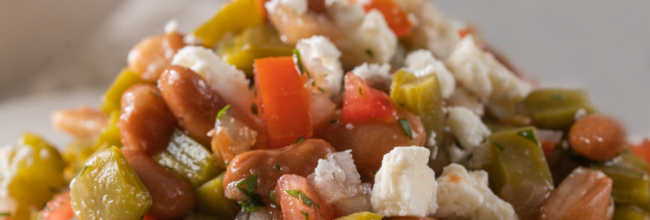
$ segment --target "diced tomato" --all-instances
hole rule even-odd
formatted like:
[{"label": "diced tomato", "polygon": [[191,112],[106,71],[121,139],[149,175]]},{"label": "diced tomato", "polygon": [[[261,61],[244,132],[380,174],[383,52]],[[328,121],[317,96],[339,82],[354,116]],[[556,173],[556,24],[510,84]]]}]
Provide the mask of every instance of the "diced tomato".
[{"label": "diced tomato", "polygon": [[546,156],[550,155],[550,154],[553,150],[555,148],[556,142],[552,141],[547,141],[545,142],[541,142],[541,146],[545,155]]},{"label": "diced tomato", "polygon": [[42,212],[43,220],[67,220],[74,217],[74,212],[71,206],[70,199],[70,193],[69,191],[57,195],[51,200],[46,204],[46,208]]},{"label": "diced tomato", "polygon": [[464,27],[466,28],[459,29],[457,32],[458,35],[460,39],[464,39],[463,38],[471,33],[471,31],[469,27]]},{"label": "diced tomato", "polygon": [[255,0],[256,7],[260,14],[264,19],[264,20],[268,21],[268,13],[266,9],[265,4],[265,3],[270,0]]},{"label": "diced tomato", "polygon": [[341,116],[341,120],[346,122],[353,121],[363,121],[381,118],[387,119],[396,116],[396,111],[389,96],[383,92],[370,87],[359,77],[350,72],[345,75],[345,92]]},{"label": "diced tomato", "polygon": [[283,214],[284,220],[317,220],[334,219],[337,217],[333,207],[325,201],[315,189],[308,183],[306,178],[301,176],[289,174],[286,174],[278,179],[275,191],[275,202],[280,205]]},{"label": "diced tomato", "polygon": [[364,6],[364,10],[369,11],[375,9],[379,10],[383,15],[388,25],[398,38],[408,35],[412,30],[414,26],[408,18],[407,14],[392,0],[370,0]]},{"label": "diced tomato", "polygon": [[632,145],[631,148],[632,152],[636,155],[646,160],[646,162],[650,163],[650,140],[646,138],[645,140],[638,145]]},{"label": "diced tomato", "polygon": [[305,82],[303,78],[299,73],[292,57],[269,57],[271,58],[256,59],[254,64],[257,90],[263,118],[269,138],[269,148],[280,148],[294,143],[301,138],[310,138],[312,135],[312,123],[310,117],[310,96],[309,92],[305,86]]},{"label": "diced tomato", "polygon": [[156,218],[151,216],[151,215],[148,214],[146,215],[145,216],[142,220],[158,220]]}]

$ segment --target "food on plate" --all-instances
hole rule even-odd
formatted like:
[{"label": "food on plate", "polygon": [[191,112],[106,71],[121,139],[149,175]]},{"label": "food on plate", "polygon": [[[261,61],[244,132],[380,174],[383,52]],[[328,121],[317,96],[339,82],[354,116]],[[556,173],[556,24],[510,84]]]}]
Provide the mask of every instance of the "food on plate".
[{"label": "food on plate", "polygon": [[163,33],[145,38],[125,56],[126,65],[103,95],[98,109],[86,106],[53,112],[53,127],[68,134],[75,140],[60,151],[35,134],[25,133],[16,144],[0,149],[0,220],[182,219],[259,220],[339,220],[570,219],[650,219],[650,141],[629,144],[625,129],[616,119],[599,111],[583,89],[541,87],[495,52],[471,25],[447,18],[428,0],[232,0],[187,35],[178,31],[178,21],[168,22]]}]

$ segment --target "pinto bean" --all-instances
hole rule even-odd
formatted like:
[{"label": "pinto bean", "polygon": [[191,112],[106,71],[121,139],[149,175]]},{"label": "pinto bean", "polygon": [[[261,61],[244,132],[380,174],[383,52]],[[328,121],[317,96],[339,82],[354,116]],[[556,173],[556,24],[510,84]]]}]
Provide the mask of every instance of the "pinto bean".
[{"label": "pinto bean", "polygon": [[183,39],[183,35],[176,32],[172,32],[162,35],[149,37],[144,39],[131,49],[128,55],[127,63],[131,70],[139,74],[142,79],[151,82],[156,82],[166,67],[170,65],[173,58],[177,51],[186,46]]},{"label": "pinto bean", "polygon": [[164,149],[168,144],[170,138],[177,123],[174,117],[169,110],[161,97],[160,92],[155,86],[148,84],[137,84],[128,89],[123,95],[121,101],[122,111],[117,125],[120,131],[120,135],[125,148],[140,151],[150,155]]},{"label": "pinto bean", "polygon": [[[280,177],[277,182],[277,185],[274,192],[276,201],[282,208],[282,212],[284,220],[300,220],[307,219],[320,220],[335,219],[336,215],[336,212],[332,206],[326,202],[314,188],[314,187],[310,185],[305,177],[288,174]],[[312,203],[305,204],[303,201],[307,198],[311,199]],[[300,191],[299,193],[291,195],[290,191]]]},{"label": "pinto bean", "polygon": [[168,105],[171,111],[178,120],[181,127],[190,133],[188,134],[204,146],[210,146],[210,138],[207,133],[215,127],[214,122],[219,111],[227,105],[219,94],[213,89],[208,82],[203,79],[200,75],[188,68],[177,66],[171,66],[164,72],[159,81],[159,85],[163,98]]},{"label": "pinto bean", "polygon": [[603,161],[612,159],[622,152],[626,150],[628,146],[626,140],[626,133],[622,125],[621,125],[614,119],[608,116],[600,114],[595,114],[583,117],[579,120],[571,127],[568,138],[572,148],[577,153],[590,159]]},{"label": "pinto bean", "polygon": [[351,149],[355,164],[363,180],[369,180],[373,175],[381,166],[383,156],[397,146],[424,146],[426,139],[426,135],[422,123],[418,117],[412,113],[400,107],[397,106],[398,118],[406,118],[409,123],[412,133],[412,139],[407,136],[397,120],[376,120],[364,122],[342,123],[339,121],[330,124],[329,129],[322,133],[315,134],[314,138],[322,138],[330,143],[335,147],[337,151],[343,151]]},{"label": "pinto bean", "polygon": [[539,216],[539,220],[553,219],[557,220],[570,219],[599,219],[604,220],[608,219],[608,208],[610,204],[610,196],[612,189],[612,180],[600,171],[592,170],[587,168],[579,167],[574,170],[550,195],[541,208]]},{"label": "pinto bean", "polygon": [[149,212],[150,215],[159,219],[174,219],[182,216],[189,211],[193,210],[195,206],[195,196],[193,191],[189,184],[180,177],[160,165],[150,157],[138,151],[123,149],[122,152],[126,159],[138,176],[141,181],[150,193],[153,202]]},{"label": "pinto bean", "polygon": [[58,129],[64,131],[78,139],[85,139],[94,137],[99,135],[108,122],[108,116],[101,111],[85,106],[81,106],[76,109],[56,111],[52,113],[51,118],[53,126]]},{"label": "pinto bean", "polygon": [[314,139],[310,139],[290,146],[271,150],[258,150],[250,151],[237,155],[229,165],[224,178],[224,185],[226,197],[240,201],[247,199],[241,193],[235,184],[258,172],[257,184],[254,193],[260,195],[266,203],[270,202],[269,192],[274,189],[279,178],[285,174],[293,174],[301,176],[306,176],[314,172],[319,159],[324,159],[329,154],[335,152],[334,148],[328,143],[322,140]]}]

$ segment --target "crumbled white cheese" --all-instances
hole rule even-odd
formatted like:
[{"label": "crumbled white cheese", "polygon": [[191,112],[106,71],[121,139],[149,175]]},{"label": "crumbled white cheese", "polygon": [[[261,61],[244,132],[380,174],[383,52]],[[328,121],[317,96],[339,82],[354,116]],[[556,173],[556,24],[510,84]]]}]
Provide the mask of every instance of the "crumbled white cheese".
[{"label": "crumbled white cheese", "polygon": [[413,146],[411,147],[397,147],[383,157],[382,165],[375,177],[375,183],[372,191],[371,202],[373,211],[379,214],[387,216],[409,216],[424,217],[435,212],[437,208],[436,196],[437,186],[435,179],[434,171],[427,165],[429,161],[429,149],[422,147]]},{"label": "crumbled white cheese", "polygon": [[442,59],[446,58],[453,50],[455,45],[459,41],[458,30],[465,27],[462,24],[449,20],[433,5],[433,1],[427,0],[402,0],[398,1],[394,1],[403,11],[409,15],[411,21],[415,21],[416,27],[409,38],[412,39],[410,43],[416,48],[425,48],[432,51],[436,56]]},{"label": "crumbled white cheese", "polygon": [[308,8],[308,5],[307,0],[270,0],[265,3],[265,7],[266,9],[269,13],[274,12],[278,5],[282,5],[290,9],[295,13],[298,15],[302,15],[306,13]]},{"label": "crumbled white cheese", "polygon": [[171,33],[178,32],[178,21],[174,19],[168,21],[165,26],[165,33]]},{"label": "crumbled white cheese", "polygon": [[482,219],[509,220],[518,219],[512,206],[495,195],[488,187],[488,176],[487,172],[481,170],[468,172],[463,166],[456,164],[451,164],[444,168],[442,175],[437,180],[438,186],[437,190],[439,207],[433,217],[444,219],[464,219],[477,220]]},{"label": "crumbled white cheese", "polygon": [[581,108],[577,110],[574,115],[574,120],[577,121],[586,116],[587,116],[588,112],[583,108]]},{"label": "crumbled white cheese", "polygon": [[299,51],[304,65],[310,72],[315,81],[315,85],[323,89],[330,98],[334,98],[340,95],[343,77],[343,71],[340,60],[341,53],[330,40],[323,36],[313,36],[310,38],[302,39],[297,43],[296,47]]},{"label": "crumbled white cheese", "polygon": [[449,158],[451,162],[458,162],[465,156],[466,152],[466,151],[462,149],[455,144],[450,145],[452,146],[448,146],[447,151],[449,154]]},{"label": "crumbled white cheese", "polygon": [[485,137],[489,136],[491,132],[487,127],[481,120],[482,119],[471,110],[464,107],[448,107],[448,113],[447,124],[450,128],[450,132],[460,143],[462,147],[466,150],[470,151],[477,146],[483,141]]},{"label": "crumbled white cheese", "polygon": [[364,63],[361,65],[356,67],[351,71],[354,75],[358,76],[365,81],[387,81],[385,80],[392,81],[392,75],[390,74],[390,70],[391,66],[388,64],[378,64],[370,63],[372,64]]},{"label": "crumbled white cheese", "polygon": [[360,176],[357,170],[352,157],[351,150],[333,153],[327,156],[326,160],[324,159],[320,159],[314,172],[307,178],[310,183],[328,203],[333,204],[342,199],[359,195],[363,195],[364,191],[361,187],[361,181]]},{"label": "crumbled white cheese", "polygon": [[221,60],[212,50],[198,46],[186,46],[175,55],[172,61],[172,65],[179,65],[191,69],[204,77],[210,84],[212,88],[218,92],[221,97],[225,99],[226,103],[229,103],[241,109],[249,109],[253,101],[253,95],[249,89],[249,83],[244,72],[229,64]]},{"label": "crumbled white cheese", "polygon": [[491,53],[484,51],[477,46],[472,36],[468,36],[462,39],[447,60],[447,65],[454,74],[457,80],[466,88],[483,100],[490,99],[500,101],[518,101],[524,98],[531,90],[531,86],[521,80],[503,65],[497,61]]},{"label": "crumbled white cheese", "polygon": [[[14,146],[1,146],[0,149],[0,213],[11,213],[15,211],[17,207],[17,202],[11,196],[8,191],[8,185],[11,181],[12,177],[15,173],[15,169],[11,169],[14,165],[10,159],[11,153]],[[22,153],[24,157],[27,152]],[[27,149],[32,149],[30,148],[24,148]],[[16,156],[21,156],[17,154]]]},{"label": "crumbled white cheese", "polygon": [[[361,19],[357,17],[358,10],[362,10],[360,6],[354,7],[350,6],[342,7],[346,4],[335,4],[330,8],[337,17],[334,18],[335,23],[345,31],[349,37],[341,39],[336,42],[337,46],[343,53],[342,60],[344,68],[352,68],[365,62],[370,63],[377,63],[381,64],[386,63],[390,60],[397,49],[397,38],[384,19],[382,13],[375,9],[373,9],[364,15]],[[357,20],[342,20],[345,18],[355,19]]]},{"label": "crumbled white cheese", "polygon": [[202,45],[204,44],[201,38],[198,37],[192,33],[189,33],[185,35],[183,39],[184,43],[188,45],[194,45],[199,46],[197,45]]},{"label": "crumbled white cheese", "polygon": [[397,38],[386,22],[382,13],[375,9],[373,9],[366,14],[362,23],[356,36],[358,42],[367,45],[365,53],[373,60],[379,63],[385,63],[389,61],[396,50],[397,44]]},{"label": "crumbled white cheese", "polygon": [[[427,140],[427,145],[431,146],[435,146],[437,145],[436,140],[435,140],[437,136],[436,132],[432,130]],[[432,158],[435,159],[435,155],[434,157],[432,153]]]},{"label": "crumbled white cheese", "polygon": [[436,74],[440,85],[443,98],[447,99],[453,94],[456,86],[456,81],[453,75],[447,68],[443,62],[436,59],[430,51],[421,49],[410,53],[405,60],[406,68],[414,73],[418,77],[427,75],[432,74]]}]

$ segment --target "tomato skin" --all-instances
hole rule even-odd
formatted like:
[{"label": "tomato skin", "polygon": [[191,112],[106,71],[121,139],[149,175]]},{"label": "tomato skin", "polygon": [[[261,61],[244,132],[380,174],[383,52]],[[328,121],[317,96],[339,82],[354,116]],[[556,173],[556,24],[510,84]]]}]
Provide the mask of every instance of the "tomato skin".
[{"label": "tomato skin", "polygon": [[376,119],[390,119],[395,117],[396,111],[389,96],[383,92],[370,87],[359,77],[349,72],[345,75],[345,92],[341,116],[341,120],[345,122],[366,121]]},{"label": "tomato skin", "polygon": [[67,220],[75,216],[70,201],[70,192],[68,191],[57,195],[51,200],[46,204],[46,208],[42,212],[43,220]]},{"label": "tomato skin", "polygon": [[[291,174],[286,174],[278,179],[274,192],[276,201],[281,206],[284,220],[302,220],[309,219],[316,220],[335,219],[337,216],[332,206],[324,200],[316,190],[310,185],[305,177]],[[313,204],[305,203],[305,198],[312,200]],[[292,195],[288,192],[293,190],[297,194]]]},{"label": "tomato skin", "polygon": [[650,163],[650,140],[647,138],[637,145],[632,145],[631,149],[634,154],[642,158],[647,162]]},{"label": "tomato skin", "polygon": [[382,13],[388,25],[398,38],[405,36],[411,33],[414,26],[408,18],[408,15],[392,0],[371,0],[363,6],[366,12],[375,9]]},{"label": "tomato skin", "polygon": [[305,81],[297,69],[293,57],[275,57],[256,59],[254,65],[257,91],[263,119],[269,138],[269,147],[273,149],[283,147],[294,143],[301,138],[310,138],[313,132],[309,105],[310,94],[305,85]]},{"label": "tomato skin", "polygon": [[556,143],[557,142],[551,141],[544,141],[540,143],[543,150],[545,156],[549,156],[555,147]]}]

